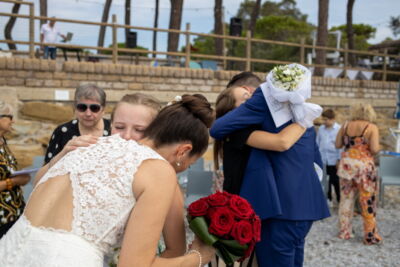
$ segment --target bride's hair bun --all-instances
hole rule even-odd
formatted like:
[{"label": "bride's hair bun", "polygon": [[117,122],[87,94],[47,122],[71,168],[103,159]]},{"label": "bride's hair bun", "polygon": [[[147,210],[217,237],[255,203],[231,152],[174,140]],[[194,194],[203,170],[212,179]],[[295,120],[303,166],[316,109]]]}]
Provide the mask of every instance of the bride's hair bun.
[{"label": "bride's hair bun", "polygon": [[214,111],[210,104],[204,96],[200,94],[188,95],[190,94],[185,94],[178,100],[163,108],[145,131],[144,136],[153,140],[156,147],[181,142],[191,141],[193,148],[190,154],[192,155],[201,154],[207,149],[209,137],[208,128],[210,128],[215,118]]},{"label": "bride's hair bun", "polygon": [[195,94],[193,95],[182,95],[181,105],[186,108],[189,112],[193,114],[194,117],[199,119],[200,120],[205,124],[207,128],[210,128],[215,118],[214,110],[212,109],[211,105],[208,101],[203,95],[199,94]]}]

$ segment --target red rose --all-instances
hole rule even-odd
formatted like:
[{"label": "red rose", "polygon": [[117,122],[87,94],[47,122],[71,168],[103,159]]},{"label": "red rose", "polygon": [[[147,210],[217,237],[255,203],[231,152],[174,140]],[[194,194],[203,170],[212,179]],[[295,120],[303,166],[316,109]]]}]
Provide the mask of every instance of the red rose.
[{"label": "red rose", "polygon": [[236,195],[233,195],[230,200],[230,207],[233,211],[235,215],[239,218],[245,219],[249,219],[254,212],[250,204],[244,199]]},{"label": "red rose", "polygon": [[213,207],[218,206],[225,206],[228,202],[229,199],[226,194],[225,194],[221,192],[216,192],[216,193],[209,196],[207,198],[209,205]]},{"label": "red rose", "polygon": [[220,207],[214,209],[209,213],[210,217],[210,219],[209,232],[218,236],[222,236],[230,233],[232,226],[234,223],[234,216],[230,209],[226,207]]},{"label": "red rose", "polygon": [[253,219],[253,238],[255,242],[259,242],[261,239],[261,221],[260,219],[256,214]]},{"label": "red rose", "polygon": [[242,221],[237,222],[232,228],[231,234],[234,239],[238,241],[241,245],[248,244],[253,238],[253,227],[250,222],[246,220],[242,220]]},{"label": "red rose", "polygon": [[209,205],[205,198],[202,198],[194,202],[189,205],[188,210],[189,215],[194,216],[194,217],[206,215],[209,207]]}]

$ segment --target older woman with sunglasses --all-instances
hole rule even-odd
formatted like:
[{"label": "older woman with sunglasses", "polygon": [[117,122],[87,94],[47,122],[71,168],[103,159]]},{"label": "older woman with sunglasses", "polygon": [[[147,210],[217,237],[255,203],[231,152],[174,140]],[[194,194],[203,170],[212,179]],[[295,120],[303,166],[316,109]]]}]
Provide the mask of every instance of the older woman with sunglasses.
[{"label": "older woman with sunglasses", "polygon": [[106,101],[106,95],[103,89],[100,88],[93,84],[88,84],[78,87],[75,92],[74,105],[76,119],[63,124],[57,127],[52,134],[45,157],[45,164],[49,163],[51,159],[55,157],[73,137],[84,135],[101,136],[107,136],[111,134],[110,125],[110,121],[106,119],[103,119]]},{"label": "older woman with sunglasses", "polygon": [[13,123],[13,115],[11,106],[0,100],[0,238],[6,233],[22,214],[25,204],[21,187],[29,182],[30,177],[28,174],[20,175],[13,175],[13,172],[17,170],[17,162],[10,150],[4,137],[4,134],[10,131]]}]

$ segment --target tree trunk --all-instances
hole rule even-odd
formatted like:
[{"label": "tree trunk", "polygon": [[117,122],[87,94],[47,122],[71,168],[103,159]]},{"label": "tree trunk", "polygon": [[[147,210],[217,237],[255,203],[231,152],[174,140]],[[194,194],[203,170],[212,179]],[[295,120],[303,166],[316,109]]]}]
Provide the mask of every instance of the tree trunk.
[{"label": "tree trunk", "polygon": [[[319,46],[325,46],[327,45],[328,35],[328,24],[329,4],[329,0],[319,0],[318,28],[317,33],[317,40],[316,45]],[[325,65],[326,63],[326,50],[316,49],[316,58],[315,63],[318,64]],[[315,76],[322,76],[324,68],[320,68],[316,67],[314,73]]]},{"label": "tree trunk", "polygon": [[[158,24],[159,8],[159,0],[156,0],[155,11],[154,24],[154,28],[158,28]],[[157,49],[157,31],[153,31],[153,49],[151,50],[156,51]],[[153,54],[152,57],[155,58],[156,56],[156,54]]]},{"label": "tree trunk", "polygon": [[[354,50],[354,40],[353,21],[353,17],[352,19],[353,12],[353,8],[355,0],[348,0],[347,5],[347,24],[346,29],[348,44],[348,49],[353,50]],[[351,66],[355,66],[356,62],[356,59],[354,54],[353,53],[349,53],[349,63]]]},{"label": "tree trunk", "polygon": [[[183,0],[170,0],[171,4],[170,20],[169,25],[169,29],[175,29],[180,30],[182,16]],[[178,50],[179,40],[179,34],[177,33],[173,33],[169,32],[168,35],[168,46],[167,50],[170,52],[175,52]]]},{"label": "tree trunk", "polygon": [[[222,4],[223,0],[215,0],[214,15],[214,33],[220,35],[224,34],[223,33],[223,29],[222,12]],[[214,38],[215,42],[215,47],[216,55],[218,55],[222,56],[223,54],[223,39],[221,38]]]},{"label": "tree trunk", "polygon": [[[125,0],[125,25],[130,26],[131,24],[131,0]],[[128,37],[130,30],[131,29],[125,28],[125,47],[128,47]]]},{"label": "tree trunk", "polygon": [[[108,20],[110,9],[112,2],[112,0],[106,0],[103,11],[102,19],[101,21],[102,23],[106,23]],[[98,40],[98,47],[103,47],[104,45],[105,34],[106,30],[106,26],[100,26],[100,28]],[[100,49],[97,53],[101,53]]]},{"label": "tree trunk", "polygon": [[[17,17],[10,17],[9,20],[6,25],[4,31],[4,35],[6,40],[12,40],[12,28],[13,28],[16,21]],[[14,4],[12,10],[12,14],[18,14],[21,4]],[[15,44],[13,43],[8,43],[8,46],[10,50],[17,50],[17,48]]]},{"label": "tree trunk", "polygon": [[251,31],[251,36],[254,37],[254,34],[256,22],[260,12],[261,4],[261,0],[256,0],[256,2],[253,8],[249,25],[248,30]]},{"label": "tree trunk", "polygon": [[[47,0],[40,0],[39,4],[40,6],[40,16],[45,17],[47,17],[47,9],[48,5],[47,4]],[[40,22],[40,26],[41,26],[47,22],[47,20],[45,19],[41,19]]]}]

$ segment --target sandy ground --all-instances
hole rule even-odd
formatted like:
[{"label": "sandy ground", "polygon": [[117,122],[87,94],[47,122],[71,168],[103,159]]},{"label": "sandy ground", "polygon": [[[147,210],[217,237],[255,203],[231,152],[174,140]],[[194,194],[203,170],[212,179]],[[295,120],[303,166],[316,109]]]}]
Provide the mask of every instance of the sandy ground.
[{"label": "sandy ground", "polygon": [[322,221],[315,222],[306,240],[304,267],[335,266],[344,266],[383,267],[400,266],[400,187],[388,187],[385,190],[385,208],[378,207],[377,218],[379,232],[383,239],[383,243],[378,245],[367,246],[362,243],[362,219],[360,215],[353,218],[353,229],[355,237],[349,240],[342,240],[336,237],[338,232],[338,224],[337,207],[332,207],[331,212],[332,216]]}]

